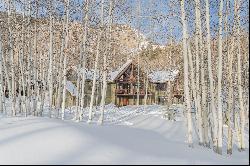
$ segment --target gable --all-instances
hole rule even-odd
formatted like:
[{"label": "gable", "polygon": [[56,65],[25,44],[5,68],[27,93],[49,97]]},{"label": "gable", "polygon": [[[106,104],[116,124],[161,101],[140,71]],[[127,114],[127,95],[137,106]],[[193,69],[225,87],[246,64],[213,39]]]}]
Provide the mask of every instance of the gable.
[{"label": "gable", "polygon": [[[117,76],[114,80],[116,82],[121,82],[136,83],[138,78],[137,79],[138,75],[138,67],[135,63],[131,63],[125,67]],[[143,79],[144,75],[142,70],[140,68],[139,70],[140,78],[140,82],[144,80]]]}]

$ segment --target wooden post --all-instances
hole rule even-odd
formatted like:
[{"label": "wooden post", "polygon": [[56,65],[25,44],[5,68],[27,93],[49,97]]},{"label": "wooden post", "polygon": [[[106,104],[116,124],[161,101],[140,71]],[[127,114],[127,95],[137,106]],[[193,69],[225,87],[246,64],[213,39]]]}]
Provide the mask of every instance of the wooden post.
[{"label": "wooden post", "polygon": [[115,95],[115,105],[117,105],[117,84],[116,82]]}]

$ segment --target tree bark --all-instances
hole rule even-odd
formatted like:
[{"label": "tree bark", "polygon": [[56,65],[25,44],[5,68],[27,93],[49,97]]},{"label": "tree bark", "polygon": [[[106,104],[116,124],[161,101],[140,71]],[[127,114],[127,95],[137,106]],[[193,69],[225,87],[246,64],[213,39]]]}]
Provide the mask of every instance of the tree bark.
[{"label": "tree bark", "polygon": [[241,146],[239,147],[241,151],[244,151],[245,149],[245,139],[244,141],[245,133],[244,129],[245,127],[245,114],[244,107],[243,94],[242,85],[241,64],[241,50],[240,33],[240,16],[239,12],[240,8],[239,6],[240,2],[239,1],[241,0],[235,0],[236,2],[235,11],[236,9],[236,23],[237,33],[236,31],[237,37],[237,69],[238,91],[239,95],[240,113],[240,138]]},{"label": "tree bark", "polygon": [[3,98],[5,97],[3,93],[3,65],[2,58],[3,54],[2,49],[2,34],[0,31],[0,113],[3,113]]},{"label": "tree bark", "polygon": [[214,148],[213,148],[216,153],[218,153],[218,126],[216,110],[215,105],[214,84],[214,82],[212,70],[212,64],[211,49],[211,45],[210,28],[210,17],[209,6],[209,2],[210,1],[206,0],[206,20],[207,38],[207,44],[208,62],[208,66],[209,82],[209,86],[211,98],[211,110],[213,118],[213,144]]},{"label": "tree bark", "polygon": [[88,31],[88,24],[89,8],[89,4],[90,4],[89,0],[86,0],[86,5],[84,21],[84,36],[82,42],[81,53],[83,57],[82,67],[83,69],[82,78],[81,95],[81,106],[80,104],[81,109],[80,114],[81,114],[80,116],[80,120],[82,120],[83,116],[83,109],[85,101],[85,88],[86,72],[85,74],[86,66],[86,54],[87,56],[86,50],[87,44],[86,46]]},{"label": "tree bark", "polygon": [[204,56],[200,54],[203,54],[202,34],[201,29],[201,23],[200,4],[200,0],[195,0],[195,11],[196,15],[195,20],[196,22],[195,27],[196,25],[195,38],[196,57],[196,95],[196,107],[198,116],[198,122],[199,140],[199,144],[202,145],[204,144],[203,135],[204,132],[202,126],[203,122],[202,117],[201,96],[200,87],[200,56]]},{"label": "tree bark", "polygon": [[191,107],[189,90],[189,84],[188,61],[188,55],[187,50],[188,52],[187,45],[187,40],[188,36],[187,31],[186,18],[185,7],[184,5],[185,1],[183,0],[181,0],[181,16],[183,28],[183,50],[184,68],[184,91],[186,107],[187,115],[187,127],[188,143],[190,147],[193,147],[192,132],[192,124]]},{"label": "tree bark", "polygon": [[101,115],[99,121],[100,125],[101,124],[103,123],[104,115],[104,108],[106,96],[107,88],[107,81],[108,65],[108,59],[110,59],[106,56],[109,55],[111,51],[111,45],[112,29],[113,15],[112,13],[114,4],[113,0],[109,0],[109,13],[108,34],[108,46],[104,54],[104,63],[103,80],[103,85],[102,92],[101,105],[100,109]]},{"label": "tree bark", "polygon": [[218,153],[222,155],[222,148],[223,130],[223,117],[222,112],[223,114],[222,105],[222,69],[223,65],[222,58],[223,55],[222,50],[222,20],[223,4],[223,0],[220,0],[219,18],[219,32],[218,49],[218,94],[217,92],[218,96],[217,98],[218,102],[218,120],[219,124],[218,125]]},{"label": "tree bark", "polygon": [[69,11],[69,0],[67,0],[66,3],[66,11],[65,20],[63,21],[67,22],[65,24],[65,32],[63,33],[67,34],[65,36],[65,45],[64,49],[65,47],[63,54],[64,52],[64,62],[63,69],[64,67],[63,74],[63,78],[64,76],[63,83],[63,94],[62,98],[63,96],[62,105],[62,112],[61,117],[63,121],[65,117],[65,108],[66,104],[65,106],[66,98],[66,90],[67,76],[66,78],[67,70],[67,52],[66,52],[68,48],[68,40],[69,36],[68,31],[68,27]]}]

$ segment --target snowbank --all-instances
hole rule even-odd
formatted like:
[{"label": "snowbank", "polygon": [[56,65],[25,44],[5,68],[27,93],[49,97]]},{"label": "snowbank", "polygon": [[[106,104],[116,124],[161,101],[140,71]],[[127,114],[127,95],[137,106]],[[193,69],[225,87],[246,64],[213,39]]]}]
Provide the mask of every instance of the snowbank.
[{"label": "snowbank", "polygon": [[248,151],[240,153],[235,150],[233,156],[229,157],[225,155],[221,156],[213,153],[212,149],[196,146],[193,149],[188,147],[185,141],[185,124],[181,121],[177,122],[169,121],[153,116],[141,115],[131,119],[126,125],[134,124],[133,126],[99,125],[83,123],[77,123],[68,120],[62,121],[58,119],[40,117],[29,117],[25,118],[21,117],[1,118],[0,123],[0,164],[91,164],[181,164],[185,165],[202,164],[248,164],[249,160]]}]

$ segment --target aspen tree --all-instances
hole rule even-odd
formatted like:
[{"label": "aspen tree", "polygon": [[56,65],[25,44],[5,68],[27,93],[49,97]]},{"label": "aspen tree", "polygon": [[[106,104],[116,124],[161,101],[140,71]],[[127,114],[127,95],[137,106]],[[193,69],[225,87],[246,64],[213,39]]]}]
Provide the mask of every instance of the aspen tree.
[{"label": "aspen tree", "polygon": [[31,89],[31,74],[32,66],[31,68],[32,62],[32,46],[31,37],[32,39],[31,34],[31,27],[32,29],[31,24],[31,0],[28,0],[28,25],[27,29],[28,29],[27,35],[28,39],[28,45],[27,62],[27,75],[26,79],[27,85],[27,98],[26,103],[27,103],[26,105],[28,114],[30,113],[31,109],[31,96],[32,98],[31,92],[32,94]]},{"label": "aspen tree", "polygon": [[79,98],[80,84],[80,71],[81,67],[78,67],[82,65],[78,64],[77,71],[77,81],[76,86],[77,90],[76,103],[76,109],[75,113],[74,118],[78,123],[79,121],[79,115],[80,117],[79,112],[79,104],[80,96]]},{"label": "aspen tree", "polygon": [[200,0],[195,0],[195,38],[196,59],[196,72],[195,77],[196,75],[196,104],[197,114],[199,137],[199,144],[202,145],[204,144],[203,135],[202,122],[203,124],[202,115],[201,101],[200,82],[200,56],[202,52],[202,37],[201,27],[200,8]]},{"label": "aspen tree", "polygon": [[[192,96],[193,100],[195,101],[193,102],[196,110],[196,117],[198,124],[199,127],[199,112],[197,111],[197,107],[196,102],[197,104],[196,94],[195,79],[193,62],[193,58],[191,57],[193,57],[191,49],[190,42],[188,42],[188,62],[190,70],[190,74],[191,78],[190,77]],[[199,134],[199,139],[201,140],[200,136]],[[199,131],[200,133],[200,130]]]},{"label": "aspen tree", "polygon": [[240,111],[240,140],[241,144],[239,148],[241,148],[238,150],[244,151],[245,149],[245,144],[244,140],[245,134],[244,128],[245,130],[245,113],[244,109],[243,94],[242,85],[241,64],[241,53],[242,55],[241,49],[240,32],[240,15],[239,10],[240,12],[240,5],[239,7],[240,1],[241,0],[234,0],[236,1],[235,5],[236,4],[235,8],[236,12],[236,31],[237,39],[236,37],[237,45],[237,80],[239,97]]},{"label": "aspen tree", "polygon": [[[137,96],[136,105],[139,106],[140,94],[140,56],[138,53],[137,58],[137,64],[138,62],[137,67]],[[141,9],[141,2],[142,1],[138,0],[138,6],[137,17],[138,21],[137,19],[138,23],[136,24],[138,24],[137,37],[139,38],[138,41],[138,51],[140,50],[140,46],[141,42],[140,37],[140,19],[141,15],[140,17]]]},{"label": "aspen tree", "polygon": [[[94,98],[96,88],[96,84],[97,70],[99,58],[100,48],[100,44],[103,32],[103,28],[104,22],[103,17],[104,19],[103,13],[104,15],[103,11],[104,13],[103,4],[101,8],[101,28],[98,33],[97,38],[96,54],[95,58],[94,71],[92,87],[91,96],[89,112],[88,122],[89,124],[92,120],[92,114],[93,110]],[[105,3],[104,2],[104,0],[102,0],[101,3],[101,4]]]},{"label": "aspen tree", "polygon": [[81,53],[83,57],[82,67],[83,69],[82,79],[81,94],[81,102],[80,109],[81,107],[80,115],[81,113],[80,118],[80,120],[82,120],[84,103],[85,97],[85,84],[86,76],[85,72],[86,66],[86,57],[87,53],[85,52],[87,52],[86,47],[87,38],[88,30],[88,23],[89,7],[89,2],[90,4],[89,0],[87,0],[85,1],[86,5],[85,9],[84,26],[84,36],[82,40]]},{"label": "aspen tree", "polygon": [[32,46],[33,44],[32,37],[32,33],[33,27],[31,26],[32,24],[31,22],[32,18],[32,4],[31,0],[30,0],[28,4],[29,4],[28,9],[29,7],[28,13],[29,17],[28,35],[28,47],[29,51],[28,56],[28,89],[28,96],[29,112],[33,114],[31,115],[34,115],[34,111],[32,107],[33,103],[34,93],[33,85],[34,87],[34,63],[33,58],[34,54],[34,50]]},{"label": "aspen tree", "polygon": [[113,0],[109,0],[109,12],[108,31],[108,48],[106,48],[106,50],[104,54],[103,61],[104,65],[103,63],[103,82],[101,102],[100,109],[101,115],[99,121],[100,125],[101,124],[103,123],[104,113],[104,108],[106,96],[107,86],[107,75],[108,69],[107,54],[108,56],[111,50],[111,41],[112,25],[112,16],[113,4]]},{"label": "aspen tree", "polygon": [[15,91],[16,93],[15,79],[14,60],[14,55],[13,51],[14,47],[12,32],[11,31],[10,40],[10,53],[9,51],[10,55],[11,69],[11,89],[10,93],[13,93],[11,94],[12,98],[11,98],[12,100],[12,115],[15,116],[16,114],[16,95]]},{"label": "aspen tree", "polygon": [[185,99],[187,114],[187,129],[188,141],[189,147],[193,147],[192,132],[192,122],[191,109],[190,96],[189,92],[189,88],[188,83],[189,85],[188,70],[188,55],[187,50],[188,52],[187,45],[187,37],[188,39],[187,31],[186,20],[185,5],[184,7],[185,1],[183,0],[181,0],[181,15],[183,30],[183,50],[184,68],[184,91]]},{"label": "aspen tree", "polygon": [[3,65],[2,58],[3,54],[2,49],[2,34],[0,31],[0,113],[3,113],[3,98],[5,97],[3,93]]},{"label": "aspen tree", "polygon": [[42,116],[44,106],[44,102],[46,93],[46,83],[45,79],[46,81],[46,77],[47,73],[46,75],[47,68],[44,66],[46,66],[45,63],[45,59],[44,61],[40,61],[42,62],[41,67],[41,77],[42,83],[41,98],[41,102],[40,106],[39,115]]},{"label": "aspen tree", "polygon": [[[80,98],[80,92],[79,94],[80,90],[80,71],[82,67],[81,63],[79,63],[77,66],[77,83],[76,87],[77,85],[77,89],[76,104],[75,119],[75,120],[79,122],[80,116],[79,110]],[[80,62],[81,62],[83,61],[83,57],[81,53],[80,55]]]},{"label": "aspen tree", "polygon": [[202,115],[203,121],[202,125],[203,124],[204,137],[204,141],[207,147],[210,147],[209,138],[209,134],[208,136],[209,130],[208,132],[209,128],[208,112],[207,99],[207,88],[205,80],[206,79],[205,70],[206,64],[204,52],[203,42],[202,41],[201,42],[202,38],[200,38],[201,44],[202,45],[201,50],[201,92],[201,98],[203,114]]},{"label": "aspen tree", "polygon": [[24,68],[24,54],[25,32],[25,26],[24,28],[25,20],[25,10],[26,0],[24,0],[23,4],[22,17],[22,25],[21,34],[22,34],[21,38],[22,42],[21,40],[22,45],[21,50],[20,65],[22,86],[23,96],[21,98],[21,104],[24,111],[25,117],[27,116],[27,112],[26,101],[27,100],[26,97],[25,93],[26,89],[25,81]]},{"label": "aspen tree", "polygon": [[218,128],[218,153],[222,155],[222,150],[223,126],[222,104],[222,62],[223,64],[222,59],[222,20],[223,4],[223,0],[220,0],[219,18],[219,32],[218,49],[218,94],[217,92],[218,96],[217,98],[218,102],[218,123],[219,121]]},{"label": "aspen tree", "polygon": [[65,108],[66,94],[66,90],[67,76],[66,78],[67,70],[66,71],[67,63],[67,56],[64,56],[64,64],[63,77],[64,75],[63,84],[63,95],[62,110],[62,114],[61,117],[63,121],[65,117]]},{"label": "aspen tree", "polygon": [[19,112],[17,113],[22,114],[24,112],[22,106],[23,102],[22,104],[22,96],[21,92],[22,94],[21,88],[22,90],[22,80],[21,69],[20,69],[22,65],[21,62],[21,48],[20,50],[21,40],[22,40],[21,38],[18,42],[17,47],[17,51],[18,57],[17,64],[18,72],[17,70],[18,76],[18,97],[17,97],[18,99],[17,106],[18,104]]},{"label": "aspen tree", "polygon": [[97,71],[99,56],[100,43],[102,32],[101,32],[103,30],[99,30],[101,31],[98,33],[97,39],[97,43],[96,54],[95,60],[94,73],[92,86],[91,97],[90,103],[89,114],[88,122],[89,124],[92,120],[93,114],[93,110],[94,100],[95,92],[97,89],[96,85],[97,83],[96,77],[97,75]]},{"label": "aspen tree", "polygon": [[209,2],[210,1],[206,0],[206,21],[207,39],[207,47],[208,61],[208,65],[209,83],[209,87],[211,99],[211,110],[213,118],[213,138],[213,148],[216,153],[218,153],[218,126],[216,110],[215,105],[214,84],[214,82],[212,70],[212,66],[211,49],[211,44],[210,27],[210,17],[209,6]]},{"label": "aspen tree", "polygon": [[57,103],[57,109],[60,109],[61,108],[62,98],[62,88],[63,72],[60,71],[64,69],[63,68],[64,59],[63,61],[64,55],[63,57],[64,53],[63,55],[65,40],[65,29],[64,31],[65,25],[64,26],[65,22],[66,21],[63,21],[61,38],[61,45],[60,52],[59,61],[58,72],[59,70],[58,79],[58,88]]},{"label": "aspen tree", "polygon": [[[228,31],[227,28],[228,28],[227,23],[227,17],[228,13],[227,12],[225,20],[226,22],[225,29],[227,36],[227,54],[228,60],[227,58],[228,66],[227,80],[228,84],[228,97],[227,95],[228,101],[228,108],[226,113],[228,124],[228,141],[227,152],[228,154],[232,154],[232,126],[231,115],[233,108],[233,79],[232,75],[233,71],[233,57],[234,41],[235,39],[233,35],[231,41],[231,45],[229,42],[229,40],[227,32]],[[226,1],[227,5],[226,4],[228,12],[229,4],[228,0]]]},{"label": "aspen tree", "polygon": [[38,13],[38,4],[37,0],[35,0],[35,13],[34,20],[35,18],[34,33],[34,59],[33,76],[34,92],[33,105],[33,109],[34,115],[37,115],[37,110],[38,94],[39,89],[38,84],[38,62],[37,57],[38,59],[37,50],[37,21],[36,21]]},{"label": "aspen tree", "polygon": [[10,0],[8,0],[8,25],[7,23],[8,27],[8,44],[9,48],[8,53],[10,59],[11,67],[11,82],[10,84],[9,77],[7,71],[7,56],[5,59],[5,69],[6,67],[5,73],[8,78],[8,83],[9,97],[11,101],[12,105],[11,104],[12,110],[12,115],[15,116],[15,99],[14,95],[15,95],[14,91],[15,87],[14,88],[15,80],[14,71],[13,50],[13,38],[12,25],[10,22],[11,21],[12,9],[12,1]]},{"label": "aspen tree", "polygon": [[[65,114],[65,108],[66,94],[66,90],[67,76],[66,78],[67,70],[67,52],[64,52],[64,56],[63,75],[64,79],[63,80],[63,93],[62,108],[62,112],[61,116],[62,120],[64,120]],[[65,40],[65,50],[69,49],[68,48],[68,40],[69,36],[67,35],[69,35],[68,28],[69,10],[69,0],[67,0],[66,3],[66,7],[65,11],[66,9],[65,15],[66,13],[65,20],[63,21],[67,22],[65,24],[65,35],[66,33]]]},{"label": "aspen tree", "polygon": [[[148,74],[148,69],[146,69],[146,79],[145,83],[146,81],[145,89],[144,104],[145,107],[147,105],[148,93],[148,82],[149,82],[148,78],[149,72]],[[150,18],[150,36],[153,37],[152,35],[153,33],[153,26],[152,15]],[[153,5],[153,1],[151,0],[148,2],[150,3],[151,13],[152,14]],[[170,49],[170,53],[171,55],[171,51]]]},{"label": "aspen tree", "polygon": [[53,28],[53,24],[54,20],[52,10],[53,1],[50,1],[49,6],[49,15],[50,19],[49,24],[49,31],[50,35],[49,44],[49,62],[48,79],[49,96],[49,117],[53,116],[52,115],[53,101],[53,72],[52,74],[53,70],[53,34],[54,32]]},{"label": "aspen tree", "polygon": [[196,108],[196,94],[195,79],[193,61],[193,57],[191,48],[190,43],[189,41],[188,43],[188,56],[189,64],[188,62],[190,69],[191,81],[189,82],[191,82],[192,98],[194,100],[194,104]]},{"label": "aspen tree", "polygon": [[[11,94],[9,88],[10,86],[11,88],[11,84],[10,80],[8,72],[9,74],[9,72],[7,68],[7,62],[6,57],[5,57],[7,53],[5,53],[5,56],[2,56],[3,65],[4,69],[4,73],[5,77],[3,78],[7,79],[5,81],[4,91],[5,93],[8,89],[9,91],[9,97],[11,100]],[[7,89],[6,87],[7,84]]]}]

